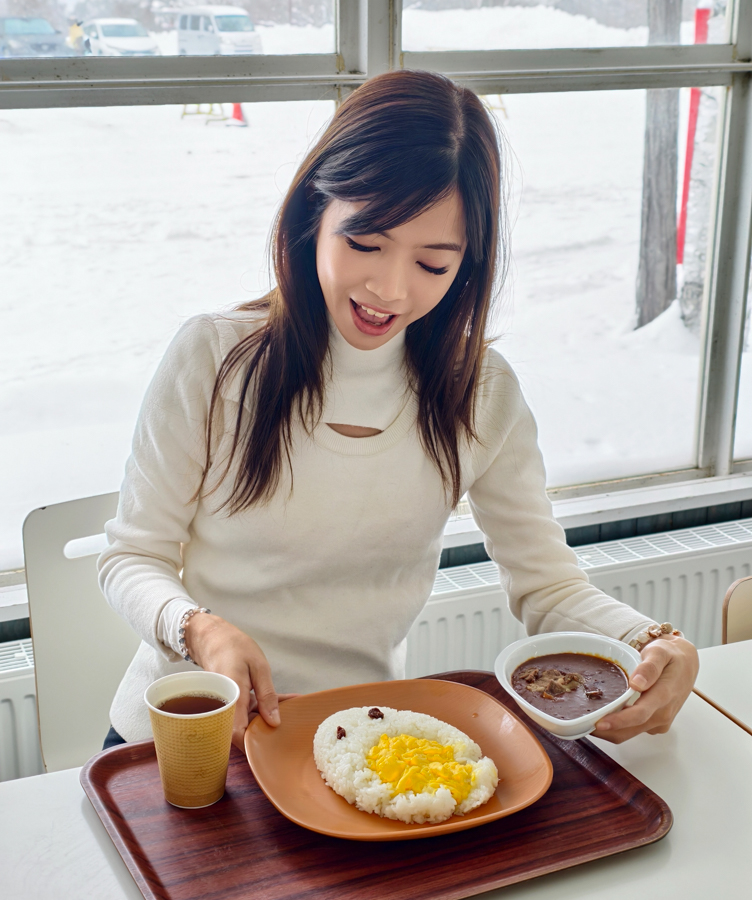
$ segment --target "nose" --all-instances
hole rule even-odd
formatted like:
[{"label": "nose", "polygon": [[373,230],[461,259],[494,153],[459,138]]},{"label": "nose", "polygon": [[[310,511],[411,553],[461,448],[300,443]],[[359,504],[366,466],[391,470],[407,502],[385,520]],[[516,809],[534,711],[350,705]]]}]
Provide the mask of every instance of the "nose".
[{"label": "nose", "polygon": [[385,303],[397,302],[406,299],[408,292],[408,277],[405,269],[401,264],[390,263],[381,267],[368,278],[365,285],[367,289]]}]

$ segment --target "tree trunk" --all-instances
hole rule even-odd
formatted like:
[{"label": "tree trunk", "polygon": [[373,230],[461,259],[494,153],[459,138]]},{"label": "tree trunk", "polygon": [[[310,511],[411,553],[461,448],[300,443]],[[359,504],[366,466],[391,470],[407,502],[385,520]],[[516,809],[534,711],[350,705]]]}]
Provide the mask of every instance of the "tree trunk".
[{"label": "tree trunk", "polygon": [[[678,89],[653,89],[646,92],[646,116],[640,250],[636,295],[637,317],[637,328],[647,324],[663,312],[676,297],[676,215],[678,164]],[[681,0],[648,0],[649,44],[678,44],[680,39]]]}]

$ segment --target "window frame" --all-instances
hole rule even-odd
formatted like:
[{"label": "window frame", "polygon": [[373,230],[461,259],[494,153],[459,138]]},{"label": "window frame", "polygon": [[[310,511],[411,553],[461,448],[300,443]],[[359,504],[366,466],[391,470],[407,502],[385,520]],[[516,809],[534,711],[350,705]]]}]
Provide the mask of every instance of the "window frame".
[{"label": "window frame", "polygon": [[621,510],[638,510],[662,489],[669,504],[683,485],[687,499],[712,484],[719,499],[748,484],[752,459],[734,460],[733,453],[752,242],[752,162],[752,116],[752,0],[729,0],[726,16],[728,44],[570,49],[410,52],[401,47],[402,0],[334,0],[334,53],[271,56],[0,59],[0,109],[198,103],[287,101],[332,100],[338,103],[370,77],[395,68],[428,68],[445,74],[481,94],[531,93],[720,86],[726,89],[721,118],[721,135],[716,172],[716,200],[711,223],[696,438],[696,465],[691,468],[553,488],[548,492],[557,504],[588,497],[594,521],[603,521],[614,494],[623,492]]}]

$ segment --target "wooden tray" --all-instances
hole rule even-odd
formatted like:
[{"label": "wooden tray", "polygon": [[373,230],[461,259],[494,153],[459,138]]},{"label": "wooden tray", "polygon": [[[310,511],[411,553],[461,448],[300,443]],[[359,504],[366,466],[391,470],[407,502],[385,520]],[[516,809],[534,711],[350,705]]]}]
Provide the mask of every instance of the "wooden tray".
[{"label": "wooden tray", "polygon": [[198,810],[178,810],[163,800],[153,742],[121,745],[92,758],[81,772],[81,783],[146,900],[229,900],[252,897],[256,900],[315,900],[455,900],[657,841],[669,831],[673,820],[668,805],[589,741],[559,741],[526,718],[491,673],[469,671],[432,676],[478,687],[499,699],[532,728],[551,758],[555,774],[550,789],[538,802],[516,814],[474,829],[415,842],[363,843],[322,836],[291,823],[276,810],[257,786],[244,755],[232,748],[226,796],[214,806]]}]

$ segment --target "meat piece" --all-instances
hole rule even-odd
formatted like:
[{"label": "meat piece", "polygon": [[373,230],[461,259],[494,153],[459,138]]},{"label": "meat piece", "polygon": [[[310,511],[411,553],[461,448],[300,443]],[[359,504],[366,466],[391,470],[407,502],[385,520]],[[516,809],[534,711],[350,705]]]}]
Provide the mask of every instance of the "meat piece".
[{"label": "meat piece", "polygon": [[540,678],[547,681],[560,678],[564,674],[557,669],[551,668],[540,673]]},{"label": "meat piece", "polygon": [[[536,669],[529,670],[521,675],[528,685],[528,689],[540,693],[546,692],[553,699],[569,692],[576,690],[580,684],[584,684],[584,678],[581,674],[574,672],[565,673],[551,668],[541,672]],[[526,676],[537,672],[535,679],[531,680]]]},{"label": "meat piece", "polygon": [[597,699],[602,698],[603,694],[602,690],[598,689],[594,689],[592,690],[586,690],[585,692],[587,699]]},{"label": "meat piece", "polygon": [[522,673],[520,677],[529,684],[533,683],[538,677],[539,673],[539,669],[535,668],[532,668]]}]

